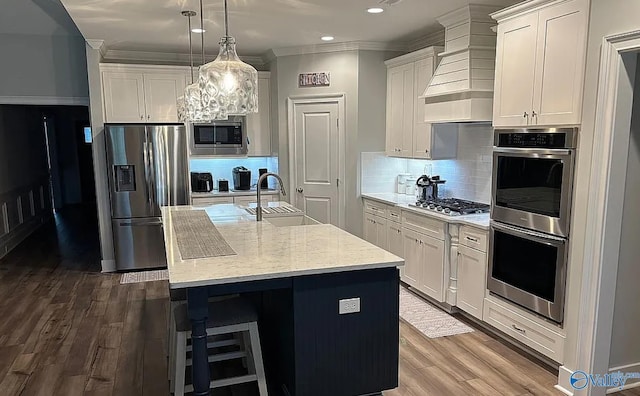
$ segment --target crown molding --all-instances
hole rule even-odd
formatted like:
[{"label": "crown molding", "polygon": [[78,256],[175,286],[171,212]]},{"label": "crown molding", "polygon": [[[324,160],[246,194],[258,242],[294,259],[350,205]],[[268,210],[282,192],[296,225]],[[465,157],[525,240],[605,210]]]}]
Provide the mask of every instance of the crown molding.
[{"label": "crown molding", "polygon": [[414,51],[433,46],[444,46],[445,42],[445,29],[442,29],[424,36],[418,38],[408,43],[408,51]]},{"label": "crown molding", "polygon": [[55,105],[76,106],[89,106],[89,97],[67,97],[45,96],[0,96],[0,104],[7,105],[32,105],[51,106]]},{"label": "crown molding", "polygon": [[105,45],[104,44],[104,40],[98,39],[85,39],[86,43],[94,50],[98,50],[103,58],[106,54],[107,50]]},{"label": "crown molding", "polygon": [[[510,19],[521,14],[540,10],[541,9],[553,4],[557,4],[569,1],[570,0],[530,0],[530,1],[519,3],[509,7],[500,10],[491,14],[490,13],[490,17],[499,22]],[[585,1],[583,0],[583,4]]]},{"label": "crown molding", "polygon": [[277,48],[267,51],[262,58],[264,63],[268,63],[278,57],[297,55],[324,53],[359,50],[382,51],[388,51],[407,52],[408,48],[407,43],[401,42],[391,43],[359,41],[351,41],[353,42],[330,43],[301,46]]},{"label": "crown molding", "polygon": [[444,46],[432,46],[420,49],[388,60],[384,62],[387,67],[392,67],[401,65],[413,62],[417,60],[422,59],[429,57],[436,57],[444,50]]},{"label": "crown molding", "polygon": [[[190,55],[187,53],[174,53],[143,51],[120,50],[108,49],[103,57],[103,61],[111,63],[131,63],[161,65],[190,66]],[[241,56],[240,58],[258,69],[262,68],[265,64],[262,57],[258,56]],[[213,60],[213,55],[207,59],[207,62]]]}]

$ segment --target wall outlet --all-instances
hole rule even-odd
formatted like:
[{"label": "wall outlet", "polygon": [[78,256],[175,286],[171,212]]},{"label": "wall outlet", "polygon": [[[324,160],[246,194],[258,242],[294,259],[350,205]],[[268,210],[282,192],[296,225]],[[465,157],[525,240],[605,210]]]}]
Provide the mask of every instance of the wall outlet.
[{"label": "wall outlet", "polygon": [[360,298],[352,298],[346,299],[339,300],[339,315],[356,313],[360,312]]}]

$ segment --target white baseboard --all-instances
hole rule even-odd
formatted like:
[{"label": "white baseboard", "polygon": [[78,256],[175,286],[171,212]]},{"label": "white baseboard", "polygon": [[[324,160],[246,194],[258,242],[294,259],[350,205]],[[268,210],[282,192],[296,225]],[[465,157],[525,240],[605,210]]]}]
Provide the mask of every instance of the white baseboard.
[{"label": "white baseboard", "polygon": [[116,267],[115,260],[101,260],[102,272],[103,273],[107,273],[116,272]]},{"label": "white baseboard", "polygon": [[559,367],[558,384],[553,387],[558,390],[569,396],[573,396],[573,388],[571,384],[570,378],[574,371],[569,369],[564,365]]},{"label": "white baseboard", "polygon": [[[614,367],[609,369],[609,373],[615,372],[619,371],[625,373],[633,373],[640,372],[640,362],[635,363],[622,366]],[[626,382],[624,388],[612,388],[607,390],[607,394],[621,391],[622,390],[626,390],[634,388],[640,387],[640,378],[629,378]]]},{"label": "white baseboard", "polygon": [[46,218],[40,217],[32,217],[29,221],[22,224],[17,228],[13,230],[8,234],[0,238],[0,259],[10,252],[33,233],[45,222]]}]

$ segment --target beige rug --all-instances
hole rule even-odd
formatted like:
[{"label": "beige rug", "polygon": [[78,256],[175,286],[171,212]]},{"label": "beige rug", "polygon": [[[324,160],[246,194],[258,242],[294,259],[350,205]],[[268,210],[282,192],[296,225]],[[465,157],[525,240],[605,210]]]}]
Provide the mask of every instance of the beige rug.
[{"label": "beige rug", "polygon": [[435,338],[473,332],[473,329],[440,309],[435,307],[402,286],[400,288],[400,317],[425,335],[430,338]]},{"label": "beige rug", "polygon": [[146,271],[130,272],[122,274],[120,284],[136,283],[154,281],[169,280],[168,270],[152,270],[150,271]]}]

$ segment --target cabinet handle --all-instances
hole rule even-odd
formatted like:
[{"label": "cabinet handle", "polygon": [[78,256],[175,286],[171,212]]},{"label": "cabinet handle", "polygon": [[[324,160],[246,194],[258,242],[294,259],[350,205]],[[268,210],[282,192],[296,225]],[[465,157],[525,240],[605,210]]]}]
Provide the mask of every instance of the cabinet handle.
[{"label": "cabinet handle", "polygon": [[536,117],[539,115],[534,111],[532,111],[532,117]]},{"label": "cabinet handle", "polygon": [[466,235],[466,239],[470,241],[475,242],[476,242],[477,244],[478,240],[477,238],[474,238],[467,236]]},{"label": "cabinet handle", "polygon": [[522,329],[518,327],[514,324],[512,324],[512,328],[517,331],[523,334],[526,334],[526,330]]},{"label": "cabinet handle", "polygon": [[528,113],[525,111],[523,116],[524,118],[528,118]]},{"label": "cabinet handle", "polygon": [[147,120],[151,119],[150,118],[150,115],[147,115]]},{"label": "cabinet handle", "polygon": [[143,120],[144,118],[144,116],[142,115],[140,115],[140,119]]}]

